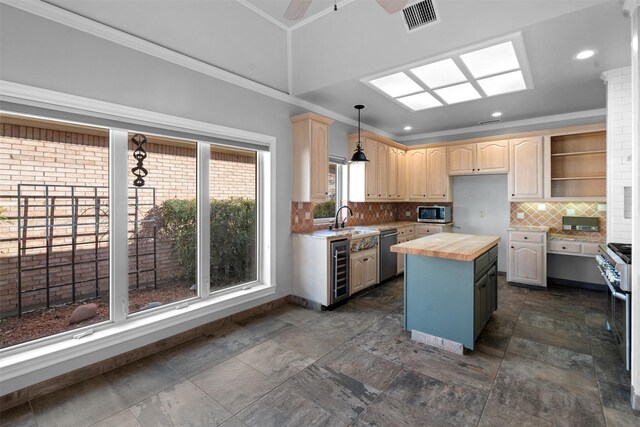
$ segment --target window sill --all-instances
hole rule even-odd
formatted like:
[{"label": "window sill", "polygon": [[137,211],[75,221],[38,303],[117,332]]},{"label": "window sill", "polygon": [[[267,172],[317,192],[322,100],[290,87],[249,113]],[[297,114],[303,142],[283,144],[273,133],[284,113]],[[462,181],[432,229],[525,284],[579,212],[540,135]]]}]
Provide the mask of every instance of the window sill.
[{"label": "window sill", "polygon": [[275,286],[260,284],[249,289],[213,296],[203,301],[194,302],[188,306],[158,313],[140,318],[132,318],[94,332],[79,339],[72,338],[42,345],[3,357],[0,361],[0,369],[2,376],[0,383],[0,394],[4,395],[69,372],[186,331],[234,313],[231,309],[245,303],[275,294]]}]

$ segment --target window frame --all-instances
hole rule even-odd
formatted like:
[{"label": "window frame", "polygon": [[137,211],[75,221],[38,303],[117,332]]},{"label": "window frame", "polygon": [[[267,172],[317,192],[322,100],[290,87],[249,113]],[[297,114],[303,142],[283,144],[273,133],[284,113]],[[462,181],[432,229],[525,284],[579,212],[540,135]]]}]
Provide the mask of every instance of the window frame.
[{"label": "window frame", "polygon": [[[201,122],[101,101],[91,101],[71,95],[20,85],[20,88],[12,88],[14,97],[0,108],[0,113],[23,116],[27,118],[104,128],[109,130],[110,262],[110,320],[0,349],[0,369],[3,373],[0,383],[3,393],[9,393],[68,372],[183,332],[250,307],[258,300],[264,300],[275,294],[275,258],[272,251],[275,246],[275,185],[276,137]],[[166,129],[169,136],[179,132],[202,135],[205,141],[197,140],[197,192],[198,262],[197,281],[200,292],[198,296],[146,311],[128,314],[127,199],[129,173],[127,165],[129,130],[140,126],[151,126],[158,129]],[[208,166],[210,146],[220,144],[211,142],[212,137],[230,141],[230,147],[236,140],[243,149],[248,145],[267,147],[265,151],[256,149],[257,250],[258,280],[209,293],[209,170]],[[0,97],[6,96],[4,90],[0,90]]]}]

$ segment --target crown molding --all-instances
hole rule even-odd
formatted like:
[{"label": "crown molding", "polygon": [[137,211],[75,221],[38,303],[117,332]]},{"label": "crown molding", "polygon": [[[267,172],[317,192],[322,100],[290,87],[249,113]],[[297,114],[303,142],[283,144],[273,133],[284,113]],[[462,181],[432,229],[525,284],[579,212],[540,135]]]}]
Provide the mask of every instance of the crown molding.
[{"label": "crown molding", "polygon": [[247,0],[234,0],[238,3],[265,19],[288,33],[290,32],[290,28],[262,10],[251,3]]},{"label": "crown molding", "polygon": [[624,0],[623,6],[622,7],[624,11],[630,15],[631,15],[637,10],[640,5],[640,0]]},{"label": "crown molding", "polygon": [[[289,31],[292,32],[305,26],[335,11],[331,8],[328,8],[313,15],[308,17],[289,27]],[[343,0],[336,3],[338,10],[343,7],[351,3],[356,0]]]},{"label": "crown molding", "polygon": [[482,125],[435,132],[404,136],[396,139],[397,141],[402,142],[433,138],[467,134],[475,132],[497,130],[506,129],[521,126],[526,126],[578,119],[595,117],[606,116],[606,108],[598,109],[538,117],[527,119],[517,120],[486,125]]},{"label": "crown molding", "polygon": [[[1,3],[58,23],[157,58],[166,61],[254,92],[322,115],[352,126],[357,127],[358,123],[356,120],[288,94],[260,83],[235,74],[173,50],[169,49],[84,17],[47,3],[37,0],[0,0]],[[393,139],[395,135],[362,123],[362,128]]]}]

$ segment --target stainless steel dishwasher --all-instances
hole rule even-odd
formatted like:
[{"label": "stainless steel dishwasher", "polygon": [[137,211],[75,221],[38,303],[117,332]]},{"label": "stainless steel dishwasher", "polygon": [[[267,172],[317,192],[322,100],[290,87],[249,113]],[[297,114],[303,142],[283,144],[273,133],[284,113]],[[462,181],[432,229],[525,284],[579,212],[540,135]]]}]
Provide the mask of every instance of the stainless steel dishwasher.
[{"label": "stainless steel dishwasher", "polygon": [[379,255],[380,259],[379,264],[379,281],[382,282],[397,275],[397,254],[390,251],[390,246],[397,244],[398,229],[391,229],[380,232],[380,246],[379,244],[380,251]]}]

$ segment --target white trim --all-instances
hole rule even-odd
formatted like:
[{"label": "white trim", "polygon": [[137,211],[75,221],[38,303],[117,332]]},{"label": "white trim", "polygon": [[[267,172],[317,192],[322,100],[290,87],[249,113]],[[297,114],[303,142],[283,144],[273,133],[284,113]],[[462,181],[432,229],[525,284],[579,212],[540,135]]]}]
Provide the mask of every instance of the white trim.
[{"label": "white trim", "polygon": [[[335,12],[332,6],[328,8],[323,10],[300,21],[290,27],[289,30],[292,32],[305,26],[331,13]],[[343,7],[355,1],[353,0],[343,0],[336,3],[338,11]]]},{"label": "white trim", "polygon": [[80,339],[70,339],[52,344],[4,356],[0,360],[0,371],[2,371],[1,389],[3,395],[117,355],[189,330],[231,314],[225,311],[255,300],[275,294],[275,287],[263,284],[244,291],[212,297],[207,300],[199,301],[181,309],[176,309],[141,318],[128,319],[107,329],[101,330]]},{"label": "white trim", "polygon": [[234,0],[238,3],[270,22],[288,33],[290,32],[289,27],[267,13],[253,4],[246,0]]},{"label": "white trim", "polygon": [[439,137],[458,135],[475,132],[497,130],[515,127],[549,123],[561,121],[578,119],[596,117],[606,117],[606,109],[601,109],[587,110],[583,111],[546,116],[527,119],[504,122],[492,124],[475,126],[435,132],[404,136],[395,139],[399,142],[402,142]]},{"label": "white trim", "polygon": [[286,38],[287,46],[287,77],[288,93],[293,96],[293,67],[292,48],[293,50],[292,43],[292,37],[291,32],[287,32]]},{"label": "white trim", "polygon": [[197,165],[196,169],[197,185],[197,196],[196,200],[197,208],[197,282],[198,294],[202,299],[208,299],[210,295],[210,230],[211,226],[210,221],[210,166],[211,144],[207,143],[197,142]]},{"label": "white trim", "polygon": [[124,130],[109,129],[109,163],[108,167],[109,175],[109,265],[110,321],[119,322],[126,320],[128,313],[128,287],[129,283],[128,264],[128,202],[128,179],[129,175],[128,166],[128,132]]},{"label": "white trim", "polygon": [[[355,127],[358,125],[357,120],[332,111],[257,82],[237,75],[183,54],[166,48],[81,16],[44,2],[31,0],[0,0],[0,2],[16,8],[101,38],[183,67],[215,78],[237,86],[322,115]],[[392,139],[396,137],[392,134],[368,125],[362,123],[364,129]],[[0,81],[0,86],[9,82]]]},{"label": "white trim", "polygon": [[640,5],[640,0],[624,0],[623,7],[622,5],[623,10],[631,15],[635,12],[635,11]]}]

